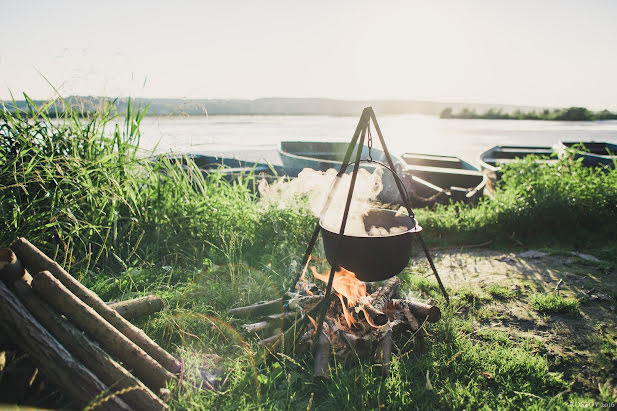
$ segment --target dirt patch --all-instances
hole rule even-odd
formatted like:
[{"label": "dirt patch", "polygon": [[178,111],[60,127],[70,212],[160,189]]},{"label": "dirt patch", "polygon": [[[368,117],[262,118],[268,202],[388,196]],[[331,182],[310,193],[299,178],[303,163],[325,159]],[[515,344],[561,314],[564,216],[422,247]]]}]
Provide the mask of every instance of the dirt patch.
[{"label": "dirt patch", "polygon": [[[454,250],[433,251],[435,264],[444,283],[451,291],[454,298],[464,295],[468,298],[476,292],[479,297],[473,301],[474,317],[478,328],[491,328],[506,332],[516,341],[533,339],[538,345],[538,350],[551,359],[555,369],[562,372],[583,387],[597,390],[599,385],[611,380],[617,381],[617,314],[617,274],[605,263],[587,254],[565,253],[547,253],[530,250],[524,253],[510,254],[488,249]],[[560,314],[540,313],[532,305],[532,295],[553,293],[580,301],[578,313]],[[409,269],[413,273],[429,278],[433,275],[425,259],[418,254]],[[508,291],[506,297],[490,294],[495,285]]]}]

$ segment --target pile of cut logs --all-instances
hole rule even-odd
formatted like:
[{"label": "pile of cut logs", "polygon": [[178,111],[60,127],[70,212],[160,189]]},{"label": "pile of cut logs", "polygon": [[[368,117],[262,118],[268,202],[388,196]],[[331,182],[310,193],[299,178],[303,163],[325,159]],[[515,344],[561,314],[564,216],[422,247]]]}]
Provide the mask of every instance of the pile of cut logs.
[{"label": "pile of cut logs", "polygon": [[[324,294],[315,284],[310,282],[303,276],[300,283],[296,286],[297,291],[289,292],[282,298],[276,300],[260,302],[253,305],[235,308],[228,311],[228,315],[252,321],[242,326],[248,332],[261,336],[260,345],[274,353],[279,350],[288,353],[300,353],[312,350],[314,361],[314,378],[330,378],[329,369],[330,360],[335,356],[343,365],[350,365],[361,359],[371,357],[376,364],[381,367],[384,375],[388,375],[393,347],[402,347],[415,338],[423,338],[426,332],[424,325],[428,322],[437,322],[441,316],[440,310],[437,306],[413,299],[396,299],[394,296],[400,284],[400,279],[396,277],[391,278],[367,297],[359,299],[354,305],[350,306],[348,298],[336,292],[328,303],[322,332],[316,336],[318,318]],[[393,345],[393,340],[399,343]]]},{"label": "pile of cut logs", "polygon": [[180,377],[182,364],[125,318],[153,312],[162,308],[162,300],[154,296],[109,305],[25,239],[20,238],[8,248],[0,250],[0,328],[13,344],[28,355],[47,380],[61,388],[75,407],[88,407],[92,409],[127,410],[160,410],[168,408],[162,398],[170,396],[166,385]]}]

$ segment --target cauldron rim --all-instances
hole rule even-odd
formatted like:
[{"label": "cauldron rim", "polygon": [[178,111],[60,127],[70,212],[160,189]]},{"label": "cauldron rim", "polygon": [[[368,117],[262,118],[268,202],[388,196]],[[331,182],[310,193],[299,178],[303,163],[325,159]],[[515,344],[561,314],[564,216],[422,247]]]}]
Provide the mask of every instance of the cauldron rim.
[{"label": "cauldron rim", "polygon": [[[409,218],[414,223],[414,227],[402,232],[394,234],[383,235],[375,236],[365,235],[361,236],[355,235],[344,234],[343,233],[344,237],[353,238],[370,238],[374,239],[379,238],[389,238],[398,236],[402,236],[408,234],[413,234],[422,231],[422,227],[418,223],[416,219],[408,215],[409,214],[399,213],[397,211],[389,209],[375,208],[371,208],[369,211],[373,210],[378,211],[388,212],[405,217]],[[320,217],[319,224],[322,229],[333,234],[338,235],[339,233],[327,228],[323,223],[323,217]]]}]

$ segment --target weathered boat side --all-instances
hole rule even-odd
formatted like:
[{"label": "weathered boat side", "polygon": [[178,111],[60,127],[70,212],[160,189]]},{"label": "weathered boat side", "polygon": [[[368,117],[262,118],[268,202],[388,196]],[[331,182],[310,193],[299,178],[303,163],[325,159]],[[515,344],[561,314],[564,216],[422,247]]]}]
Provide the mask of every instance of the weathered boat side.
[{"label": "weathered boat side", "polygon": [[[345,142],[287,141],[282,141],[278,152],[285,170],[285,175],[296,178],[300,172],[306,168],[322,171],[330,169],[340,170],[343,160],[349,144]],[[384,170],[382,181],[384,187],[378,198],[383,203],[400,203],[400,197],[393,178],[388,171]],[[384,151],[373,147],[371,153],[371,159],[387,164]],[[359,166],[371,172],[380,166],[362,162]],[[366,160],[369,156],[368,146],[363,146],[361,158]],[[401,161],[398,157],[391,155],[392,160],[396,167],[400,167]],[[358,152],[355,147],[352,157],[352,162]],[[351,172],[350,166],[347,172]]]},{"label": "weathered boat side", "polygon": [[471,164],[457,157],[412,153],[406,153],[401,156],[404,165],[401,171],[404,176],[405,186],[415,200],[416,206],[424,206],[436,203],[447,203],[451,200],[469,203],[476,203],[482,194],[485,183],[483,174]]},{"label": "weathered boat side", "polygon": [[[486,181],[486,194],[491,197],[494,196],[498,182],[502,175],[501,166],[510,162],[519,160],[531,155],[546,157],[553,156],[554,152],[551,147],[543,146],[495,146],[479,155],[478,160],[481,172],[484,174]],[[551,158],[544,158],[537,161],[544,163],[552,163],[558,160]]]},{"label": "weathered boat side", "polygon": [[[348,147],[348,143],[340,142],[322,142],[300,141],[283,141],[280,146],[279,153],[287,175],[295,177],[305,168],[323,171],[333,168],[338,171],[341,167],[344,156]],[[384,162],[386,161],[384,152],[380,149],[372,148],[372,158],[377,161]],[[364,159],[368,158],[368,147],[364,146],[361,157]],[[374,170],[375,166],[365,163],[360,166],[369,170]],[[355,158],[358,149],[355,149],[352,158]],[[394,158],[395,163],[401,161],[396,158]]]},{"label": "weathered boat side", "polygon": [[614,169],[617,162],[617,144],[596,141],[586,142],[559,141],[555,146],[555,150],[562,157],[569,155],[575,160],[582,158],[582,164],[589,167],[606,166]]}]

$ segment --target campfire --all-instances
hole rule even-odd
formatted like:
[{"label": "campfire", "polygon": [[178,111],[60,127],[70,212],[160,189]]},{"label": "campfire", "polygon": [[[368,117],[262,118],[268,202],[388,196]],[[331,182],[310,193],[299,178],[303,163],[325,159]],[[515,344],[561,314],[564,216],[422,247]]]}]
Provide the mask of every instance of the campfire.
[{"label": "campfire", "polygon": [[[393,341],[400,341],[399,347],[417,338],[423,338],[426,332],[424,326],[426,321],[437,322],[441,315],[439,308],[418,300],[394,298],[400,285],[400,278],[393,277],[371,292],[365,283],[357,279],[354,273],[341,267],[335,274],[332,286],[333,298],[324,302],[325,293],[324,289],[329,277],[328,273],[320,273],[315,266],[310,265],[310,258],[294,291],[277,300],[261,302],[250,306],[236,308],[229,311],[230,315],[253,321],[243,326],[245,330],[261,337],[260,345],[273,353],[281,350],[287,353],[304,353],[312,350],[314,357],[314,377],[319,378],[329,378],[329,363],[335,356],[339,363],[349,366],[362,359],[372,358],[374,362],[382,367],[384,374],[388,373],[393,347]],[[322,303],[327,304],[322,330],[317,335],[319,310]]]}]

